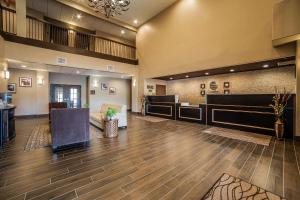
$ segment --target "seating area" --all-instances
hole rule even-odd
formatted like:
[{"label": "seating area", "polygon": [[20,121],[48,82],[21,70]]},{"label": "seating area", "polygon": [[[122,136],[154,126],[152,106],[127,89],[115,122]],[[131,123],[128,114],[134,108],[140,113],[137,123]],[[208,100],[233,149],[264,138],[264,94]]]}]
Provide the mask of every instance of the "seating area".
[{"label": "seating area", "polygon": [[94,112],[90,114],[90,123],[99,128],[103,130],[104,125],[103,125],[106,113],[109,108],[111,108],[116,109],[117,113],[116,117],[118,120],[118,127],[122,128],[126,128],[127,126],[127,110],[126,105],[105,104],[104,104],[102,104],[99,112]]},{"label": "seating area", "polygon": [[224,1],[200,0],[0,0],[0,200],[296,200],[300,199],[300,22],[300,0],[236,0]]}]

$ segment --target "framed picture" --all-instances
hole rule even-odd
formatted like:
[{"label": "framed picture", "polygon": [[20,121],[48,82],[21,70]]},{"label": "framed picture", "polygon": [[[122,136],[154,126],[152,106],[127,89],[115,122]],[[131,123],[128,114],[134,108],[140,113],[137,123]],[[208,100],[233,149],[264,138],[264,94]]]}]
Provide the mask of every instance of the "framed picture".
[{"label": "framed picture", "polygon": [[227,90],[224,90],[224,94],[230,94],[230,90],[229,89],[225,89]]},{"label": "framed picture", "polygon": [[203,89],[205,89],[205,84],[200,84],[200,88]]},{"label": "framed picture", "polygon": [[32,78],[24,77],[20,77],[19,80],[19,86],[22,87],[32,87]]},{"label": "framed picture", "polygon": [[147,89],[149,90],[149,89],[153,90],[154,88],[154,86],[152,85],[147,85]]},{"label": "framed picture", "polygon": [[116,88],[114,87],[110,87],[109,90],[109,94],[111,95],[115,95],[116,93]]},{"label": "framed picture", "polygon": [[103,91],[108,90],[108,85],[105,83],[101,83],[101,90]]},{"label": "framed picture", "polygon": [[224,82],[224,88],[229,88],[230,86],[230,82]]},{"label": "framed picture", "polygon": [[14,83],[9,83],[7,86],[7,92],[12,93],[16,93],[16,84]]},{"label": "framed picture", "polygon": [[206,94],[205,90],[201,90],[200,94],[202,95],[200,96],[205,96],[205,92]]},{"label": "framed picture", "polygon": [[90,94],[93,95],[95,95],[96,91],[94,90],[90,90]]}]

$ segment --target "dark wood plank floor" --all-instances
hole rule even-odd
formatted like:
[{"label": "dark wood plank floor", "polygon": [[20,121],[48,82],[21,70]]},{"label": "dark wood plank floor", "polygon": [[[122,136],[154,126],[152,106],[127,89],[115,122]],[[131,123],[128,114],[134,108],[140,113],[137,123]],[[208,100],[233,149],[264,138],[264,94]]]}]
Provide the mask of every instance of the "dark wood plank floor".
[{"label": "dark wood plank floor", "polygon": [[16,121],[17,137],[0,155],[0,199],[76,199],[137,199],[200,199],[224,172],[234,175],[263,188],[285,197],[290,200],[300,199],[300,177],[299,172],[300,150],[300,142],[288,140],[282,141],[272,140],[271,145],[268,147],[207,134],[202,132],[206,126],[177,121],[169,121],[157,123],[152,123],[136,119],[134,115],[129,114],[129,125],[127,130],[121,130],[118,139],[107,139],[103,138],[93,139],[89,148],[82,148],[65,151],[53,154],[49,148],[43,148],[28,152],[24,152],[24,147],[31,131],[38,124],[47,123],[47,119],[20,119]]}]

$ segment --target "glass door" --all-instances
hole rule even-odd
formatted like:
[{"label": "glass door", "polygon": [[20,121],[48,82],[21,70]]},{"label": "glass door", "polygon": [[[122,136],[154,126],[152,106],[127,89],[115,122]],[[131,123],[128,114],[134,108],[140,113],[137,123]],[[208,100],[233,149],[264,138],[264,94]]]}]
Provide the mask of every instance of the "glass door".
[{"label": "glass door", "polygon": [[81,108],[81,86],[79,85],[65,85],[55,84],[51,84],[50,89],[50,94],[51,102],[67,102],[69,108]]}]

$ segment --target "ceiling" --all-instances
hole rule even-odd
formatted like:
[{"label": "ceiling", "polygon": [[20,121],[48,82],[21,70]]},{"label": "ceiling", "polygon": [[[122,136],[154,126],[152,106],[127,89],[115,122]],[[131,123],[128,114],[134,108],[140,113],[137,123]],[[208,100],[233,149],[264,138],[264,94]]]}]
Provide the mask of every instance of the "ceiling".
[{"label": "ceiling", "polygon": [[[158,14],[165,9],[170,6],[178,0],[131,0],[131,2],[129,10],[123,13],[122,15],[116,16],[114,18],[127,24],[137,27],[144,23]],[[71,1],[89,8],[88,3],[87,5],[87,0],[71,0]],[[134,24],[133,22],[136,18],[137,19],[139,23],[138,24]]]},{"label": "ceiling", "polygon": [[46,71],[56,73],[71,74],[76,75],[80,75],[98,77],[107,77],[114,78],[131,79],[132,77],[131,75],[119,73],[111,72],[96,70],[82,69],[78,68],[68,67],[53,65],[48,65],[33,63],[24,62],[13,60],[8,60],[8,68],[20,69],[27,70],[42,71]]}]

